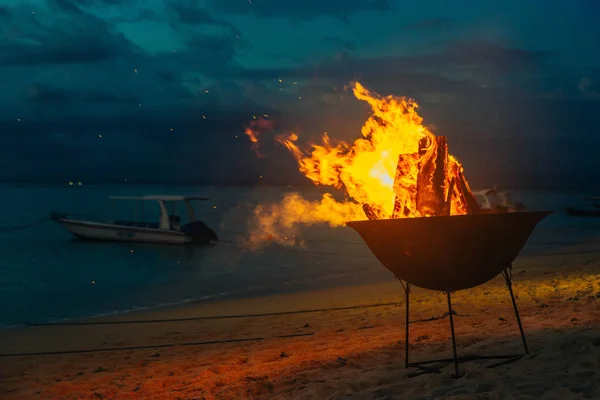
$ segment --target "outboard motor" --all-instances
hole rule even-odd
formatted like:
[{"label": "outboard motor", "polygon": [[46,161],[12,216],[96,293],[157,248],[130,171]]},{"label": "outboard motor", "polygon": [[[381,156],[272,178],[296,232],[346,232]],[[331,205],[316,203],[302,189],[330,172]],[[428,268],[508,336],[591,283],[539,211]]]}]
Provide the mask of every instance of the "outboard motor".
[{"label": "outboard motor", "polygon": [[192,243],[204,244],[208,244],[212,241],[219,241],[219,240],[215,232],[202,221],[195,221],[190,223],[186,224],[181,227],[181,232],[192,238]]}]

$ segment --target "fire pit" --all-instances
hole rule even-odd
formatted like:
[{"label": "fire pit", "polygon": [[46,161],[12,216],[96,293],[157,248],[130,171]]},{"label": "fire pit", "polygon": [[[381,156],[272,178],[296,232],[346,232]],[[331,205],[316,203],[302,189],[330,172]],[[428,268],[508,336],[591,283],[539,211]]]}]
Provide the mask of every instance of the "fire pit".
[{"label": "fire pit", "polygon": [[[529,353],[518,310],[512,289],[511,264],[523,247],[537,224],[552,212],[515,212],[513,213],[490,213],[450,216],[356,221],[347,224],[359,234],[379,261],[399,279],[404,286],[406,301],[406,320],[405,365],[423,368],[423,365],[439,362],[454,362],[456,376],[459,376],[458,363],[481,358],[516,359],[522,355],[511,355],[461,358],[457,356],[451,296],[451,292],[470,288],[483,284],[499,274],[503,275],[508,288],[519,327],[525,352]],[[451,330],[453,350],[453,358],[409,363],[409,293],[412,285],[423,288],[446,293]]]},{"label": "fire pit", "polygon": [[521,250],[538,222],[549,214],[549,212],[515,212],[420,218],[354,221],[346,224],[356,230],[379,261],[399,279],[419,287],[432,290],[449,292],[471,288],[489,281],[509,266]]},{"label": "fire pit", "polygon": [[[358,232],[379,261],[398,278],[406,290],[406,365],[419,366],[428,362],[409,364],[408,357],[409,294],[411,285],[447,293],[454,356],[453,360],[458,375],[458,362],[468,360],[457,358],[450,293],[483,284],[499,274],[503,275],[509,290],[526,353],[527,346],[512,289],[511,264],[523,247],[535,227],[550,212],[519,212],[508,204],[480,207],[472,192],[461,163],[449,152],[448,137],[435,135],[425,126],[417,112],[418,105],[410,99],[392,96],[382,97],[367,90],[356,82],[353,88],[355,98],[368,102],[373,113],[361,128],[361,136],[351,144],[333,140],[323,133],[322,144],[312,143],[308,155],[296,145],[297,135],[279,136],[275,139],[286,146],[297,160],[301,172],[316,184],[326,185],[345,190],[348,200],[340,203],[326,196],[318,203],[288,201],[279,213],[285,216],[282,226],[293,226],[295,222],[329,222],[333,227],[345,223]],[[264,218],[264,231],[273,227],[273,214]],[[368,220],[363,221],[362,211]]]}]

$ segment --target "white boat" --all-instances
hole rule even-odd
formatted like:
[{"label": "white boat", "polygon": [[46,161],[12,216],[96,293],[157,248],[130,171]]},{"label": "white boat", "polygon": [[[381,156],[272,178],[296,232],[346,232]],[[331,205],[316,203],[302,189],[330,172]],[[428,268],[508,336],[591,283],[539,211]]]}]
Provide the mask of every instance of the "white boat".
[{"label": "white boat", "polygon": [[[191,202],[195,200],[209,200],[205,196],[147,195],[138,197],[120,196],[112,196],[108,199],[134,201],[141,206],[139,214],[137,206],[135,220],[108,220],[104,221],[77,219],[66,214],[52,213],[51,219],[61,224],[76,237],[85,239],[136,242],[175,244],[195,243],[206,244],[218,240],[216,233],[203,222],[196,219],[195,212]],[[159,210],[158,222],[145,222],[139,220],[139,215],[143,213],[143,206],[145,202],[158,202]],[[189,223],[182,225],[177,210],[176,203],[183,202],[187,210]]]}]

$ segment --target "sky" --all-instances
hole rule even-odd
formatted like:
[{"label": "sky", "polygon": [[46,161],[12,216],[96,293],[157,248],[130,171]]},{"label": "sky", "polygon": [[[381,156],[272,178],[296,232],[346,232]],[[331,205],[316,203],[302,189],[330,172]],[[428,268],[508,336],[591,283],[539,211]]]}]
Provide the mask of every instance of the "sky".
[{"label": "sky", "polygon": [[411,97],[420,105],[420,113],[435,133],[448,136],[450,151],[464,163],[466,174],[474,186],[583,187],[600,183],[600,39],[600,3],[594,0],[496,1],[454,0],[405,1],[383,0],[0,0],[0,180],[137,180],[296,184],[304,182],[287,150],[267,139],[260,146],[265,158],[257,158],[242,130],[253,117],[267,114],[279,131],[296,131],[304,142],[317,139],[322,132],[346,141],[357,138],[369,110],[343,88],[356,80],[377,93]]}]

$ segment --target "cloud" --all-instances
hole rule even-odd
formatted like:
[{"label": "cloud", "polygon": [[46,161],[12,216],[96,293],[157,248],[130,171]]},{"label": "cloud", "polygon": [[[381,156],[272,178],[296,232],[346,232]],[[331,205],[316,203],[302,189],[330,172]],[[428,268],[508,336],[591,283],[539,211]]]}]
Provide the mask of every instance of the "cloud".
[{"label": "cloud", "polygon": [[325,45],[349,51],[357,49],[358,45],[355,41],[341,38],[337,37],[326,36],[326,37],[321,38],[318,42]]},{"label": "cloud", "polygon": [[[125,53],[133,51],[133,45],[120,34],[111,32],[105,22],[88,14],[83,13],[78,9],[72,8],[78,14],[75,18],[70,14],[52,14],[40,12],[33,14],[24,7],[11,11],[13,17],[9,25],[4,28],[11,33],[0,40],[0,63],[6,65],[37,66],[47,64],[70,64],[93,63],[114,58]],[[72,6],[68,2],[59,6],[70,10]]]},{"label": "cloud", "polygon": [[390,11],[391,8],[388,0],[330,0],[326,1],[318,0],[255,0],[251,1],[229,0],[207,0],[208,7],[224,14],[276,18],[309,19],[321,16],[329,16],[346,20],[349,16],[366,11],[377,11],[381,12]]},{"label": "cloud", "polygon": [[51,43],[51,41],[46,39],[37,44],[23,46],[11,45],[6,45],[0,46],[0,62],[6,65],[29,65],[52,64],[87,63],[92,63],[111,58],[115,56],[114,52],[100,38],[86,37],[72,37],[65,40],[61,43]]},{"label": "cloud", "polygon": [[312,65],[307,65],[294,68],[268,68],[239,71],[241,79],[269,81],[275,79],[332,82],[328,85],[342,85],[350,81],[358,80],[372,86],[376,90],[381,90],[411,96],[424,93],[447,93],[456,92],[467,93],[496,85],[504,84],[501,78],[527,72],[540,66],[546,57],[546,53],[513,48],[497,44],[481,42],[452,42],[446,43],[442,51],[406,56],[356,57],[346,52],[337,53],[331,58]]},{"label": "cloud", "polygon": [[512,68],[537,67],[549,56],[548,52],[532,50],[520,49],[497,43],[478,41],[451,42],[446,52],[439,57],[437,61],[444,61],[451,64],[466,65],[485,65],[486,67],[501,68]]},{"label": "cloud", "polygon": [[600,67],[593,67],[591,68],[587,68],[584,72],[584,76],[578,81],[577,87],[579,95],[585,99],[594,100],[600,99]]},{"label": "cloud", "polygon": [[454,25],[454,21],[452,19],[441,17],[437,18],[433,18],[420,20],[412,23],[407,24],[404,26],[404,30],[411,31],[429,31],[443,28],[448,27]]},{"label": "cloud", "polygon": [[216,18],[205,8],[199,6],[197,2],[190,0],[176,0],[167,3],[167,7],[172,11],[175,17],[170,24],[174,29],[178,29],[179,24],[195,26],[202,25],[207,25],[211,26],[224,27],[228,29],[234,34],[240,34],[240,31],[230,22]]},{"label": "cloud", "polygon": [[74,103],[90,102],[95,103],[112,103],[139,104],[140,99],[130,95],[123,95],[109,91],[96,91],[98,92],[89,91],[81,92],[83,91],[70,90],[59,88],[55,88],[42,84],[36,84],[31,87],[28,94],[29,101],[37,105],[51,105],[60,107]]},{"label": "cloud", "polygon": [[581,92],[585,92],[593,83],[593,82],[589,77],[585,77],[581,79],[578,85],[578,87]]},{"label": "cloud", "polygon": [[[123,1],[119,0],[47,0],[50,5],[56,8],[64,11],[78,13],[82,13],[84,9],[87,9],[97,7],[121,7],[125,5]],[[140,1],[138,0],[131,0],[127,2],[127,6],[137,6]]]},{"label": "cloud", "polygon": [[5,18],[3,19],[7,19],[11,18],[11,14],[8,9],[8,8],[4,6],[0,6],[0,19]]},{"label": "cloud", "polygon": [[[14,17],[3,27],[12,34],[0,37],[0,68],[15,78],[5,85],[5,95],[11,92],[13,107],[19,102],[19,97],[38,108],[49,106],[53,103],[72,103],[85,99],[89,112],[93,112],[94,104],[112,102],[120,104],[130,100],[133,107],[142,102],[145,107],[161,103],[164,107],[179,106],[182,100],[196,98],[199,103],[210,102],[210,96],[204,94],[205,87],[226,78],[228,71],[235,67],[233,61],[237,48],[249,44],[225,34],[189,30],[181,37],[186,47],[176,52],[149,54],[133,43],[111,23],[82,8],[94,4],[117,4],[111,1],[84,1],[52,0],[50,9],[36,8],[36,14],[31,13],[31,6],[23,5],[6,11]],[[17,67],[28,67],[24,71]],[[60,113],[70,112],[66,109]]]}]

